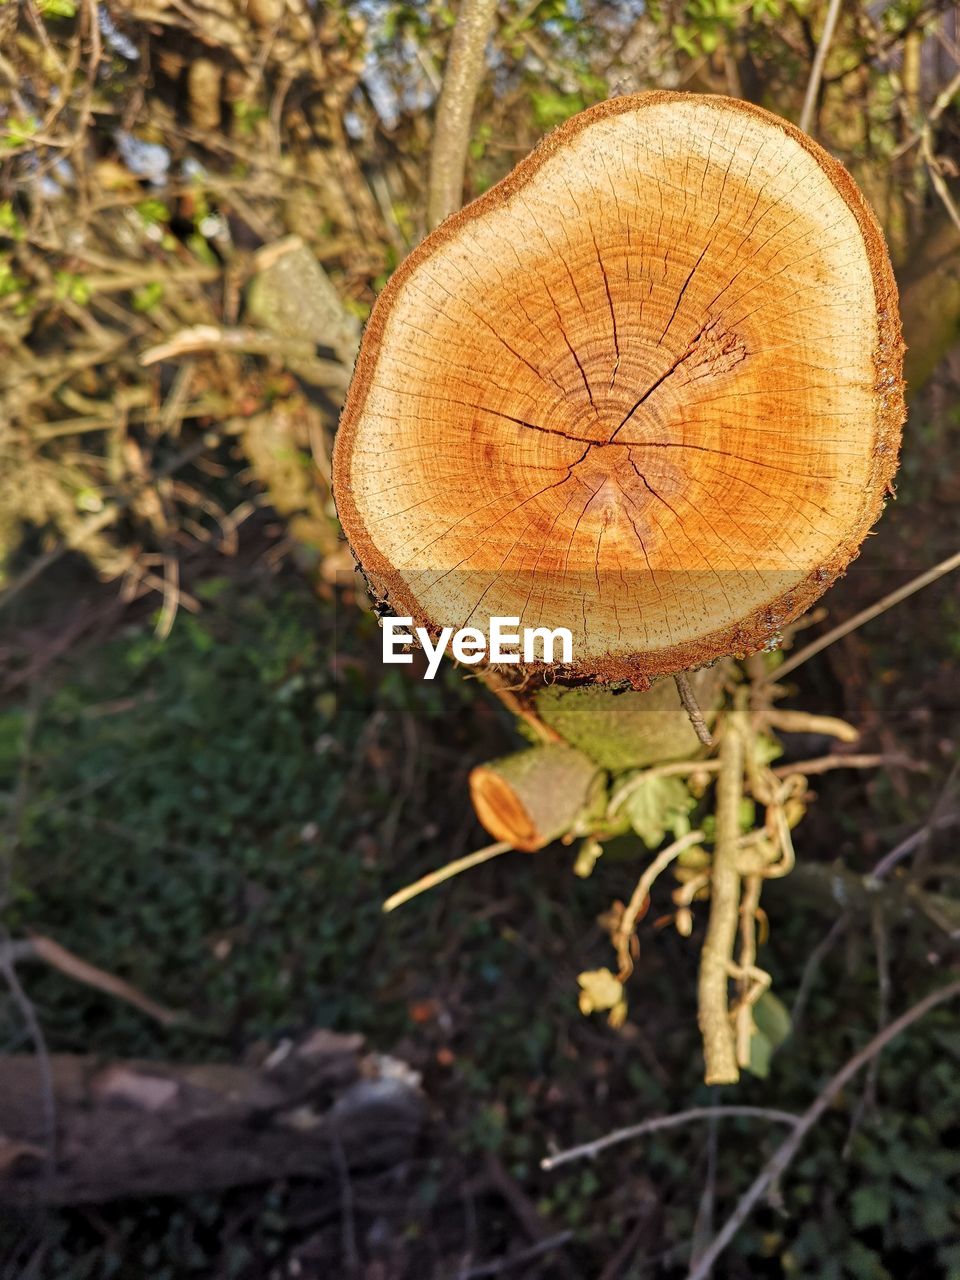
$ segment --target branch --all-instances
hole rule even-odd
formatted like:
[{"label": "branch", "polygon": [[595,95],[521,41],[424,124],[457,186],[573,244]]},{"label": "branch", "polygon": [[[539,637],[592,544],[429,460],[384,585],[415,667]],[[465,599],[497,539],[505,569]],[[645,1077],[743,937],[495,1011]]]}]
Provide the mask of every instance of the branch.
[{"label": "branch", "polygon": [[30,959],[42,960],[69,978],[129,1003],[166,1027],[183,1021],[183,1015],[152,1000],[131,984],[111,973],[89,963],[48,937],[40,935],[32,935],[27,939],[0,945],[0,965],[9,966]]},{"label": "branch", "polygon": [[699,741],[705,746],[709,747],[713,745],[713,741],[701,709],[693,692],[688,676],[682,672],[674,675],[675,684],[683,707],[686,712]]},{"label": "branch", "polygon": [[[793,1160],[807,1135],[849,1081],[894,1039],[936,1006],[960,996],[960,981],[956,981],[927,996],[876,1035],[834,1075],[799,1119],[791,1133],[777,1149],[740,1200],[722,1228],[688,1273],[687,1280],[707,1280],[719,1257],[730,1243],[769,1187],[781,1178]],[[715,1114],[708,1109],[706,1114]]]},{"label": "branch", "polygon": [[280,336],[252,328],[223,328],[213,325],[198,325],[180,331],[167,341],[149,348],[140,355],[140,364],[147,367],[159,362],[174,360],[189,355],[213,352],[275,356],[297,361],[308,362],[314,384],[345,391],[351,376],[344,365],[318,357],[316,344],[312,340]]},{"label": "branch", "polygon": [[708,927],[702,950],[698,994],[698,1019],[703,1039],[707,1084],[735,1083],[739,1078],[734,1034],[728,1007],[728,986],[739,917],[740,875],[737,866],[739,838],[739,812],[743,786],[744,742],[739,723],[739,713],[733,712],[725,720],[720,749],[720,772],[716,788],[716,836],[711,874],[711,900]]},{"label": "branch", "polygon": [[912,760],[909,756],[894,754],[833,754],[806,760],[801,760],[774,767],[771,771],[776,777],[781,778],[796,774],[807,776],[825,773],[840,768],[868,769],[884,767],[899,768],[916,772],[929,772],[929,767],[925,763]]},{"label": "branch", "polygon": [[800,650],[769,674],[768,680],[775,679],[779,681],[783,675],[791,672],[830,645],[948,573],[960,567],[960,552],[957,552],[855,615]]},{"label": "branch", "polygon": [[699,1107],[666,1116],[653,1118],[634,1125],[615,1130],[596,1140],[573,1147],[541,1160],[540,1167],[545,1171],[577,1159],[588,1157],[592,1158],[607,1148],[647,1134],[681,1126],[695,1121],[738,1117],[763,1119],[792,1126],[799,1122],[800,1117],[787,1111],[743,1105]]},{"label": "branch", "polygon": [[481,864],[515,848],[508,841],[499,841],[455,860],[421,878],[390,896],[383,904],[382,909],[384,913],[389,913],[421,893],[455,876],[461,872]]},{"label": "branch", "polygon": [[464,178],[474,104],[485,69],[485,51],[496,13],[497,0],[460,0],[459,13],[451,42],[437,109],[430,169],[427,214],[428,229],[431,230],[462,205]]},{"label": "branch", "polygon": [[647,902],[653,885],[657,878],[681,853],[703,841],[704,833],[698,829],[676,840],[658,854],[641,875],[619,922],[612,938],[617,954],[620,967],[619,978],[622,983],[630,976],[633,966],[630,949],[637,921]]},{"label": "branch", "polygon": [[45,1149],[44,1162],[47,1173],[51,1173],[55,1166],[57,1135],[57,1112],[50,1056],[42,1029],[33,1004],[20,983],[14,967],[14,960],[7,950],[12,944],[6,941],[0,949],[0,972],[25,1023],[34,1047],[41,1098]]},{"label": "branch", "polygon": [[159,481],[168,477],[212,448],[211,440],[220,436],[215,432],[207,432],[201,440],[194,442],[161,467],[150,477],[138,481],[126,495],[105,506],[103,510],[93,514],[62,541],[40,556],[17,578],[0,593],[0,610],[4,607],[65,554],[79,548],[112,522],[143,493]]},{"label": "branch", "polygon": [[841,6],[841,0],[830,0],[822,34],[813,62],[798,127],[809,134],[823,76],[824,68],[837,23]]}]

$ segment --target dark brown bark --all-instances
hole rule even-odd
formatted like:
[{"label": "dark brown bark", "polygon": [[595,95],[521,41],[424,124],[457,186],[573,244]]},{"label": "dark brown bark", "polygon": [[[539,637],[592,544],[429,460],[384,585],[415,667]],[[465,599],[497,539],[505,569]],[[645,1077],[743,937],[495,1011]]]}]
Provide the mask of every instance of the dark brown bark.
[{"label": "dark brown bark", "polygon": [[92,1056],[56,1055],[51,1059],[57,1131],[52,1171],[47,1170],[40,1077],[34,1057],[25,1054],[0,1058],[0,1205],[99,1203],[113,1199],[219,1190],[295,1176],[342,1179],[344,1169],[382,1170],[410,1157],[425,1118],[422,1097],[402,1063],[362,1053],[362,1038],[320,1030],[283,1055],[275,1053],[261,1066],[222,1064],[173,1064],[132,1060],[105,1064]]}]

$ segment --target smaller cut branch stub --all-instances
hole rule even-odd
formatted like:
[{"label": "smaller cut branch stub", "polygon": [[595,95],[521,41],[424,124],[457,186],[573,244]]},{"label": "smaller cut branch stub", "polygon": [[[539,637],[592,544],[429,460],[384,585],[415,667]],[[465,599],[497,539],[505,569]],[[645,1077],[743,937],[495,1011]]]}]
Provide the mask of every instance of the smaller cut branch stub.
[{"label": "smaller cut branch stub", "polygon": [[547,744],[495,760],[472,769],[469,779],[470,794],[478,818],[489,833],[519,850],[531,852],[572,831],[582,821],[602,813],[604,798],[603,775],[593,760],[574,748],[559,744]]}]

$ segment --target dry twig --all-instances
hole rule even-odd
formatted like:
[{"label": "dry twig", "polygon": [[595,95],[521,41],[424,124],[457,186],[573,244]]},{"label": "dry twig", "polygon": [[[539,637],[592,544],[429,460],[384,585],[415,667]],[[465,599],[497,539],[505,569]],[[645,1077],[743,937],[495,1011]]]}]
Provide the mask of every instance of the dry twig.
[{"label": "dry twig", "polygon": [[693,692],[689,679],[685,672],[675,674],[674,679],[681,702],[699,741],[705,746],[709,747],[713,745],[713,740],[700,707]]},{"label": "dry twig", "polygon": [[796,1114],[781,1110],[751,1106],[728,1106],[698,1107],[670,1115],[650,1119],[634,1125],[615,1130],[596,1140],[567,1149],[541,1160],[540,1167],[545,1170],[551,1170],[563,1164],[582,1158],[593,1158],[609,1147],[649,1134],[704,1120],[731,1118],[755,1118],[792,1126],[796,1125],[801,1118]]},{"label": "dry twig", "polygon": [[841,7],[841,0],[830,0],[821,36],[813,62],[799,121],[799,128],[805,132],[810,132],[827,58],[836,27]]},{"label": "dry twig", "polygon": [[778,681],[821,651],[866,623],[952,571],[960,568],[960,551],[937,564],[829,631],[791,656],[774,671],[769,674],[768,679]]},{"label": "dry twig", "polygon": [[166,1027],[182,1021],[182,1015],[152,1000],[131,984],[104,970],[85,961],[50,938],[42,935],[33,935],[26,939],[0,944],[0,963],[6,968],[22,961],[33,959],[42,960],[69,978],[129,1003]]},{"label": "dry twig", "polygon": [[[894,1039],[938,1005],[960,996],[960,979],[928,995],[876,1035],[831,1078],[804,1113],[797,1119],[792,1131],[769,1159],[746,1192],[742,1195],[722,1228],[688,1273],[687,1280],[707,1280],[717,1260],[731,1242],[769,1187],[781,1177],[792,1162],[806,1137],[848,1082]],[[709,1109],[704,1109],[707,1116],[717,1113]]]},{"label": "dry twig", "polygon": [[628,904],[622,914],[612,938],[617,953],[620,970],[618,977],[622,983],[630,976],[633,966],[631,946],[637,921],[646,903],[653,885],[660,874],[683,852],[704,840],[704,832],[697,830],[679,838],[659,853],[641,875]]},{"label": "dry twig", "polygon": [[512,850],[513,846],[505,841],[499,841],[451,862],[391,895],[383,904],[382,910],[387,914],[421,893],[449,879],[466,870],[490,860],[498,855]]}]

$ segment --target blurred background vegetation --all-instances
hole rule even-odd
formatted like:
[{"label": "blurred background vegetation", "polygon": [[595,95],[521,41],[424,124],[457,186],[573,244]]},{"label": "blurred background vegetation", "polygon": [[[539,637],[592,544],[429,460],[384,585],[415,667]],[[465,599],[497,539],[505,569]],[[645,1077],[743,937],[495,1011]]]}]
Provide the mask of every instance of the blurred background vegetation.
[{"label": "blurred background vegetation", "polygon": [[[511,745],[512,724],[473,684],[449,670],[434,686],[378,666],[376,622],[355,597],[329,491],[331,443],[362,323],[391,270],[423,235],[433,112],[457,7],[437,0],[5,0],[0,14],[0,599],[3,948],[36,931],[186,1015],[172,1027],[44,965],[18,967],[35,1021],[12,989],[0,1001],[2,1050],[233,1063],[319,1026],[360,1033],[422,1074],[430,1120],[411,1159],[352,1188],[302,1179],[212,1194],[5,1213],[0,1230],[3,1277],[370,1277],[680,1277],[717,1215],[751,1179],[778,1136],[747,1120],[675,1130],[547,1174],[540,1156],[642,1117],[704,1103],[694,1005],[696,950],[671,933],[645,937],[627,1024],[617,1032],[576,1012],[576,973],[609,957],[597,915],[632,886],[638,840],[577,880],[570,849],[507,857],[384,919],[379,906],[388,891],[483,841],[465,798],[469,766]],[[804,868],[765,899],[772,932],[763,956],[785,1001],[804,1006],[766,1079],[752,1079],[724,1099],[802,1110],[831,1071],[957,962],[956,771],[960,717],[960,598],[949,579],[820,656],[798,678],[795,706],[843,715],[864,730],[862,748],[906,757],[923,771],[827,774],[796,842]],[[943,0],[844,1],[828,51],[810,130],[851,169],[884,225],[901,285],[912,405],[897,499],[855,569],[825,602],[841,618],[957,547],[960,530],[960,19]],[[829,1111],[783,1182],[738,1236],[716,1274],[733,1277],[960,1278],[960,1026],[948,1006],[917,1026]],[[464,198],[491,186],[555,124],[603,97],[655,87],[735,94],[797,121],[828,12],[821,0],[500,0],[474,120]],[[920,829],[919,855],[882,891],[839,902],[822,886],[836,860],[861,879],[887,850]]]}]

